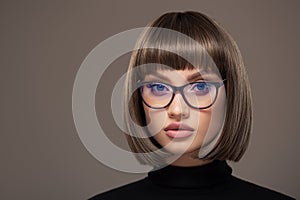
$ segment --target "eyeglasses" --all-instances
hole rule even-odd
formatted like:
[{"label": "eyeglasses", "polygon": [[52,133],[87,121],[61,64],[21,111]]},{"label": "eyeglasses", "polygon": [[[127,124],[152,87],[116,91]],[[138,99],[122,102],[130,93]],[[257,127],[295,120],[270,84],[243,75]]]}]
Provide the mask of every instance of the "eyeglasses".
[{"label": "eyeglasses", "polygon": [[225,79],[220,82],[201,81],[193,82],[184,85],[179,87],[174,86],[166,83],[158,82],[138,82],[138,86],[143,102],[149,107],[155,109],[160,109],[165,108],[169,106],[173,100],[177,91],[179,91],[183,98],[186,104],[193,108],[198,109],[204,109],[208,108],[213,105],[216,100],[218,94],[218,90],[224,83],[227,80]]}]

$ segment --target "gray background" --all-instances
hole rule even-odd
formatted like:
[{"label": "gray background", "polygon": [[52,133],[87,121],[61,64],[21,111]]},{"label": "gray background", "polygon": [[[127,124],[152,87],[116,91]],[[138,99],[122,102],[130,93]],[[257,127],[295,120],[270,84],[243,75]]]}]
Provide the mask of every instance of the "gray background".
[{"label": "gray background", "polygon": [[[0,170],[0,199],[86,199],[95,194],[142,178],[146,174],[128,174],[116,171],[105,166],[91,156],[80,141],[73,122],[71,105],[73,82],[80,65],[89,52],[100,42],[113,35],[131,28],[141,27],[166,11],[194,10],[204,12],[218,21],[231,33],[241,50],[251,82],[254,104],[254,128],[250,146],[242,160],[237,163],[230,163],[236,176],[300,199],[300,175],[298,171],[300,167],[297,145],[300,139],[299,126],[299,43],[299,15],[300,4],[297,0],[279,1],[214,1],[161,1],[157,0],[145,1],[136,0],[132,1],[40,1],[0,1],[0,19],[1,27],[0,48],[1,124],[0,129],[1,133],[0,148],[1,159]],[[125,55],[113,63],[99,83],[99,89],[96,95],[98,117],[112,141],[127,149],[126,144],[111,118],[109,107],[110,87],[125,69],[129,56]]]}]

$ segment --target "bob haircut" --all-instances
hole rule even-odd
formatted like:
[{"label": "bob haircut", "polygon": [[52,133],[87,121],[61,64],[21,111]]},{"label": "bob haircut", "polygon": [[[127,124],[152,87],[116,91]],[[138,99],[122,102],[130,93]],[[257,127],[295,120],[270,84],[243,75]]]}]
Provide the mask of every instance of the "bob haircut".
[{"label": "bob haircut", "polygon": [[[195,158],[203,159],[211,159],[239,161],[243,155],[249,143],[249,136],[252,130],[252,121],[253,117],[252,110],[252,102],[250,86],[247,75],[239,49],[229,34],[219,25],[214,20],[203,14],[191,10],[186,12],[170,12],[164,14],[148,25],[148,27],[157,27],[174,30],[186,35],[198,42],[206,51],[212,59],[220,73],[222,79],[226,79],[225,85],[226,97],[226,112],[224,124],[221,134],[216,144],[210,152],[203,157],[199,158],[198,153],[195,151]],[[144,70],[139,71],[138,75],[127,74],[125,85],[125,99],[129,97],[129,100],[124,100],[124,109],[128,109],[130,116],[124,115],[125,124],[128,132],[135,134],[126,135],[127,140],[131,149],[134,153],[143,153],[141,154],[136,154],[139,161],[144,164],[159,165],[163,161],[162,157],[169,155],[168,152],[163,152],[157,157],[147,154],[150,152],[159,152],[161,147],[153,137],[143,138],[133,136],[138,136],[137,130],[132,125],[132,121],[143,127],[147,125],[141,98],[137,90],[133,91],[136,85],[138,80],[142,79],[145,74],[149,73],[149,68],[145,67]],[[194,66],[189,62],[178,55],[170,52],[152,48],[143,48],[144,44],[149,43],[157,43],[168,48],[174,48],[181,52],[192,52],[195,63],[199,62],[198,52],[189,44],[180,42],[179,40],[166,40],[166,38],[160,37],[153,39],[155,33],[146,30],[139,39],[136,45],[136,49],[132,53],[128,69],[128,72],[132,70],[138,66],[150,63],[157,63],[169,66],[175,70],[193,69],[195,67],[205,67],[203,66]],[[206,66],[206,71],[210,68]]]}]

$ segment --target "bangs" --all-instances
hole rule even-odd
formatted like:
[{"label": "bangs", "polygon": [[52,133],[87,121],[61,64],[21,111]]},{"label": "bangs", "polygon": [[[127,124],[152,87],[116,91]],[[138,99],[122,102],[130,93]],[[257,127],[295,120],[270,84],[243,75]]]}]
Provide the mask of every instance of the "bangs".
[{"label": "bangs", "polygon": [[199,53],[198,55],[194,52],[192,52],[194,55],[189,54],[189,56],[193,58],[191,64],[191,59],[189,59],[189,61],[185,58],[184,58],[177,54],[168,51],[156,49],[151,49],[147,48],[149,49],[143,49],[142,52],[143,55],[139,57],[139,61],[136,66],[140,66],[137,70],[138,75],[139,79],[144,79],[145,75],[150,74],[154,74],[158,71],[165,70],[192,70],[196,68],[197,69],[202,72],[206,73],[213,71],[211,65],[204,65],[204,63],[202,62],[200,65],[200,61],[204,60],[199,59]]}]

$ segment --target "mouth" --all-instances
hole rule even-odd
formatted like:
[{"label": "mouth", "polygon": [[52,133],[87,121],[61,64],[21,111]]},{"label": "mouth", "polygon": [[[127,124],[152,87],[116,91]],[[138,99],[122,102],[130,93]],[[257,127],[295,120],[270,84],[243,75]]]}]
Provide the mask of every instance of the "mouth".
[{"label": "mouth", "polygon": [[188,137],[194,133],[194,129],[191,127],[185,124],[181,123],[171,123],[171,124],[167,126],[164,130],[167,136],[168,136],[172,138],[184,138]]}]

